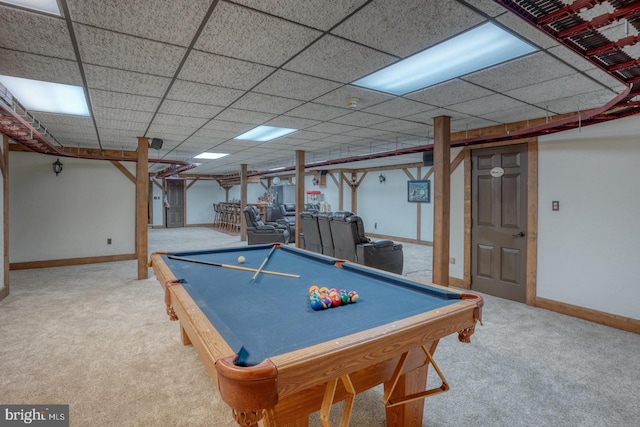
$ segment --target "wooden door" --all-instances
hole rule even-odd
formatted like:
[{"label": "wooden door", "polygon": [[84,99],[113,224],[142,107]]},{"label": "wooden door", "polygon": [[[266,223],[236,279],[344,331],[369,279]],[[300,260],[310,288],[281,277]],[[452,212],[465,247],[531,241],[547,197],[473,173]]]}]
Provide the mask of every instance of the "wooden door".
[{"label": "wooden door", "polygon": [[525,302],[526,296],[527,200],[527,145],[520,145],[472,151],[472,259],[471,288],[476,291],[520,302]]},{"label": "wooden door", "polygon": [[167,180],[167,191],[165,203],[166,216],[167,224],[167,228],[175,228],[184,226],[184,180]]}]

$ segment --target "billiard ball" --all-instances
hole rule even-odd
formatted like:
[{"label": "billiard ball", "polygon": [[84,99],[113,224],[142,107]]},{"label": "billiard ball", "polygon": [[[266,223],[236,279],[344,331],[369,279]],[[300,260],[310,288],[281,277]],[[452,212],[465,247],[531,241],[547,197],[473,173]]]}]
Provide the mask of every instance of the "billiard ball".
[{"label": "billiard ball", "polygon": [[348,295],[349,295],[349,299],[351,303],[355,303],[357,302],[359,297],[357,292],[353,291],[350,291]]},{"label": "billiard ball", "polygon": [[334,293],[330,295],[330,298],[332,306],[339,306],[341,303],[341,297],[338,293]]},{"label": "billiard ball", "polygon": [[239,264],[243,264],[245,261],[245,257],[243,256],[239,256],[237,260]]},{"label": "billiard ball", "polygon": [[320,300],[323,307],[324,308],[330,308],[332,305],[331,299],[328,297],[321,297]]},{"label": "billiard ball", "polygon": [[315,292],[319,291],[319,287],[315,285],[313,285],[309,288],[309,292],[310,294],[314,292],[315,290]]},{"label": "billiard ball", "polygon": [[345,291],[341,293],[340,292],[341,299],[341,303],[343,304],[347,304],[351,301],[349,301],[349,296],[347,292]]},{"label": "billiard ball", "polygon": [[322,302],[318,299],[311,299],[310,302],[310,306],[313,310],[318,311],[323,309],[324,308]]}]

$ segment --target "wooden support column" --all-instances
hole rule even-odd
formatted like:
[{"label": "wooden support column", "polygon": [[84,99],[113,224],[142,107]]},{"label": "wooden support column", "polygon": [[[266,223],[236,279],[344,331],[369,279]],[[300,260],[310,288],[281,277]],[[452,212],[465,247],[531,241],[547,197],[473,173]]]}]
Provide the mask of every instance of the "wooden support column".
[{"label": "wooden support column", "polygon": [[304,180],[305,164],[305,150],[296,150],[296,168],[295,172],[296,184],[296,203],[295,240],[295,246],[300,248],[300,235],[302,231],[301,221],[299,219],[299,215],[304,209],[305,197],[305,184]]},{"label": "wooden support column", "polygon": [[241,225],[240,232],[240,241],[247,241],[247,225],[245,221],[243,211],[247,204],[247,164],[241,164],[240,179],[240,221]]},{"label": "wooden support column", "polygon": [[138,137],[138,143],[136,173],[136,229],[135,231],[136,239],[135,243],[138,266],[138,280],[148,278],[148,197],[149,187],[148,164],[148,148],[149,142],[147,137]]},{"label": "wooden support column", "polygon": [[3,135],[1,166],[3,189],[3,234],[4,238],[3,247],[3,279],[2,286],[0,286],[0,301],[10,294],[9,270],[10,272],[9,259],[9,179],[8,175],[9,171],[9,136]]},{"label": "wooden support column", "polygon": [[357,192],[359,184],[357,174],[356,172],[352,172],[351,175],[351,211],[355,214],[357,214]]},{"label": "wooden support column", "polygon": [[444,116],[434,117],[434,188],[433,253],[433,283],[445,286],[449,286],[449,257],[450,235],[450,117]]}]

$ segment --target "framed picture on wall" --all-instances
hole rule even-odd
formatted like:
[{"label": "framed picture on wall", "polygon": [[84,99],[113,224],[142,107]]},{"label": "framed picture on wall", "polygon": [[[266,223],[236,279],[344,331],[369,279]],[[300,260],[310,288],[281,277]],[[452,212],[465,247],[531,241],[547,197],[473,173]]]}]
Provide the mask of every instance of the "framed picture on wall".
[{"label": "framed picture on wall", "polygon": [[430,203],[430,180],[423,180],[419,181],[408,181],[408,202],[426,203]]}]

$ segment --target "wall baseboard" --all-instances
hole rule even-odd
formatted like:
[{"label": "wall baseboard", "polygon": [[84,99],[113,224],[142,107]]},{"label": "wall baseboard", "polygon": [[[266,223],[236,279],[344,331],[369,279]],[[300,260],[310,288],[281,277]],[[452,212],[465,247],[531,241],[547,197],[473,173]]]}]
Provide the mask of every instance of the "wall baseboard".
[{"label": "wall baseboard", "polygon": [[640,334],[640,320],[621,316],[586,308],[565,303],[538,297],[535,298],[535,307],[541,308],[604,325],[634,333]]},{"label": "wall baseboard", "polygon": [[123,254],[121,255],[101,256],[95,257],[75,258],[52,260],[46,260],[26,262],[10,263],[9,268],[12,270],[19,270],[37,268],[42,268],[66,266],[87,264],[98,263],[136,260],[137,258],[135,254]]}]

